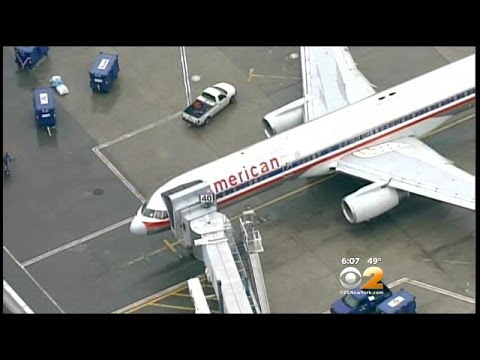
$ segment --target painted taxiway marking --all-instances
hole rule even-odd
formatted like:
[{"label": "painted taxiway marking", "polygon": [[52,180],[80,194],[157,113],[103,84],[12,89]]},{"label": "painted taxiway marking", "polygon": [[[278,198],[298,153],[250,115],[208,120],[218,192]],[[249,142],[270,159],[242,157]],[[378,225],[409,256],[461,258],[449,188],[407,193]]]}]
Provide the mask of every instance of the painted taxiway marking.
[{"label": "painted taxiway marking", "polygon": [[166,117],[137,129],[106,142],[95,147],[100,150],[124,140],[128,139],[134,136],[149,130],[153,129],[153,128],[171,121],[180,116],[182,112],[180,111],[170,115]]},{"label": "painted taxiway marking", "polygon": [[135,263],[139,262],[143,260],[149,261],[149,258],[161,252],[166,250],[170,250],[173,253],[178,253],[174,246],[181,245],[186,248],[186,245],[180,240],[173,243],[172,243],[165,239],[163,241],[166,247],[162,247],[151,252],[146,254],[142,254],[142,255],[128,262],[127,261],[127,265],[131,265]]},{"label": "painted taxiway marking", "polygon": [[179,297],[191,298],[191,295],[189,294],[184,293],[180,293],[176,292],[177,293],[173,293],[172,296]]},{"label": "painted taxiway marking", "polygon": [[23,265],[19,263],[19,262],[8,249],[4,246],[3,247],[4,250],[16,264],[30,279],[39,289],[47,298],[61,313],[65,313],[65,312],[59,305],[48,293],[38,282],[29,272]]},{"label": "painted taxiway marking", "polygon": [[474,113],[473,113],[450,124],[444,126],[433,131],[429,133],[424,137],[422,138],[427,138],[433,135],[446,130],[450,128],[458,125],[462,123],[471,119],[477,115]]},{"label": "painted taxiway marking", "polygon": [[5,292],[9,294],[9,295],[13,300],[24,312],[28,314],[32,314],[34,313],[33,311],[23,300],[16,292],[8,283],[4,278],[3,280],[4,300],[4,308],[8,306],[5,306],[6,299],[5,301]]},{"label": "painted taxiway marking", "polygon": [[29,266],[37,262],[59,253],[65,250],[67,250],[77,245],[81,244],[118,228],[129,223],[134,218],[132,217],[125,219],[102,229],[66,244],[26,261],[21,264],[24,268],[25,267]]},{"label": "painted taxiway marking", "polygon": [[403,278],[386,285],[391,288],[392,288],[404,283],[407,283],[419,287],[450,297],[466,302],[473,304],[475,304],[475,299],[470,297],[465,296],[439,287],[415,280],[407,278]]},{"label": "painted taxiway marking", "polygon": [[[287,193],[281,196],[266,202],[256,207],[253,207],[252,210],[257,211],[269,206],[273,205],[279,202],[287,199],[307,190],[307,189],[311,188],[336,176],[336,174],[332,174],[334,175],[329,175],[320,179],[316,180],[313,182],[309,184],[303,186],[293,191]],[[243,214],[239,214],[231,218],[231,220],[235,220],[241,217],[242,215]]]},{"label": "painted taxiway marking", "polygon": [[102,154],[100,150],[96,147],[95,146],[92,150],[99,158],[114,174],[142,203],[146,200],[136,189],[123,175],[108,159],[105,155]]},{"label": "painted taxiway marking", "polygon": [[[448,264],[465,265],[472,265],[473,263],[468,261],[450,260],[441,260],[441,262],[448,263]],[[425,262],[434,262],[432,261],[434,260],[425,258],[425,259],[422,260]]]},{"label": "painted taxiway marking", "polygon": [[164,118],[123,135],[120,136],[114,139],[101,144],[92,148],[92,150],[97,156],[132,193],[142,202],[146,200],[143,196],[125,177],[112,163],[100,150],[142,133],[149,130],[153,129],[153,128],[171,121],[175,119],[182,114],[178,112]]},{"label": "painted taxiway marking", "polygon": [[153,303],[155,304],[150,305],[153,306],[165,308],[177,310],[186,311],[195,311],[195,308],[191,307],[178,306],[174,305],[160,304]]},{"label": "painted taxiway marking", "polygon": [[266,75],[254,74],[254,68],[250,68],[247,81],[250,82],[254,77],[265,78],[277,79],[292,80],[300,80],[302,79],[298,77],[288,76],[268,75]]},{"label": "painted taxiway marking", "polygon": [[170,243],[167,239],[164,239],[163,241],[167,249],[168,248],[172,253],[176,253],[177,251],[173,245],[174,244]]},{"label": "painted taxiway marking", "polygon": [[182,291],[188,288],[187,282],[183,282],[163,291],[160,292],[126,307],[118,310],[113,313],[127,313],[125,314],[132,313],[138,311],[159,301],[170,296],[173,292]]},{"label": "painted taxiway marking", "polygon": [[[188,285],[186,281],[175,285],[167,289],[163,290],[144,299],[142,299],[132,304],[118,310],[113,313],[132,313],[140,310],[155,303],[171,296],[182,292],[188,289]],[[197,277],[202,284],[207,280],[203,274]]]}]

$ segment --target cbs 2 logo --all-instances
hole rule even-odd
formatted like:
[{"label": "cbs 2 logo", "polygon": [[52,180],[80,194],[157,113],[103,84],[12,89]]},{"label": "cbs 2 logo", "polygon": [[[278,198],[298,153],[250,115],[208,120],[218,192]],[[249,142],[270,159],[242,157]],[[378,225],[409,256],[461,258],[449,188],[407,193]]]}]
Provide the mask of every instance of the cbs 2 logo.
[{"label": "cbs 2 logo", "polygon": [[379,267],[369,267],[363,271],[363,277],[358,269],[354,267],[345,267],[340,274],[340,282],[344,288],[353,289],[359,286],[362,282],[362,278],[372,276],[361,288],[367,290],[379,290],[383,289],[383,284],[379,283],[383,278],[383,270]]}]

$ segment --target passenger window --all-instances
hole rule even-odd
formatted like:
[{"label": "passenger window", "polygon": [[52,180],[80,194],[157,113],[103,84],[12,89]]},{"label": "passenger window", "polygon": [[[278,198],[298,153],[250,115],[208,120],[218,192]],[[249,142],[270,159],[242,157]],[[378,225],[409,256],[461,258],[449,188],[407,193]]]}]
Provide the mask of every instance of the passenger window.
[{"label": "passenger window", "polygon": [[224,95],[219,95],[219,100],[221,101],[227,97]]}]

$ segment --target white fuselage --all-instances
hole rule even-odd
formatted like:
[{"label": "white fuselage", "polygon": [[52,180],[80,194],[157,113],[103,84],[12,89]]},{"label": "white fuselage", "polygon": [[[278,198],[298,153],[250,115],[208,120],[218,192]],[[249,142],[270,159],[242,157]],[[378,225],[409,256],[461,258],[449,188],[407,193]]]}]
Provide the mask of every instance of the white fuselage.
[{"label": "white fuselage", "polygon": [[221,206],[298,176],[308,177],[325,175],[335,169],[335,162],[341,157],[356,150],[378,143],[384,142],[407,136],[421,137],[442,124],[448,119],[452,112],[475,101],[475,54],[466,58],[433,71],[312,121],[282,133],[185,173],[171,180],[156,190],[145,206],[149,214],[154,210],[165,214],[159,217],[142,215],[141,207],[130,226],[130,232],[137,234],[148,234],[160,231],[169,225],[166,208],[161,196],[163,192],[182,184],[197,180],[201,180],[210,184],[212,190],[217,196],[217,204]]}]

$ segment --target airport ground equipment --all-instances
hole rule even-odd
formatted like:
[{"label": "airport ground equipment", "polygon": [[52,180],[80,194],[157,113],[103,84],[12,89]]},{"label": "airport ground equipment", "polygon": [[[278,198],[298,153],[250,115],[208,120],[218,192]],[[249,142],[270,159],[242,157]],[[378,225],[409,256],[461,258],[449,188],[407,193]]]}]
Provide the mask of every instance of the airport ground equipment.
[{"label": "airport ground equipment", "polygon": [[389,298],[385,300],[377,306],[377,310],[376,313],[383,314],[411,314],[416,313],[416,298],[411,294],[402,288],[401,290],[395,293]]},{"label": "airport ground equipment", "polygon": [[15,55],[15,61],[17,64],[19,69],[25,69],[32,70],[36,68],[43,60],[45,60],[48,55],[49,47],[34,47],[30,46],[28,47],[24,46],[14,47]]},{"label": "airport ground equipment", "polygon": [[101,52],[97,57],[93,63],[89,72],[90,82],[90,86],[92,91],[103,92],[109,92],[111,89],[115,80],[118,76],[120,70],[119,65],[118,54],[110,54]]},{"label": "airport ground equipment", "polygon": [[34,115],[37,127],[40,128],[45,128],[51,137],[51,129],[56,127],[56,118],[55,107],[54,94],[52,89],[48,87],[43,87],[41,88],[35,88],[34,91],[33,97]]}]

